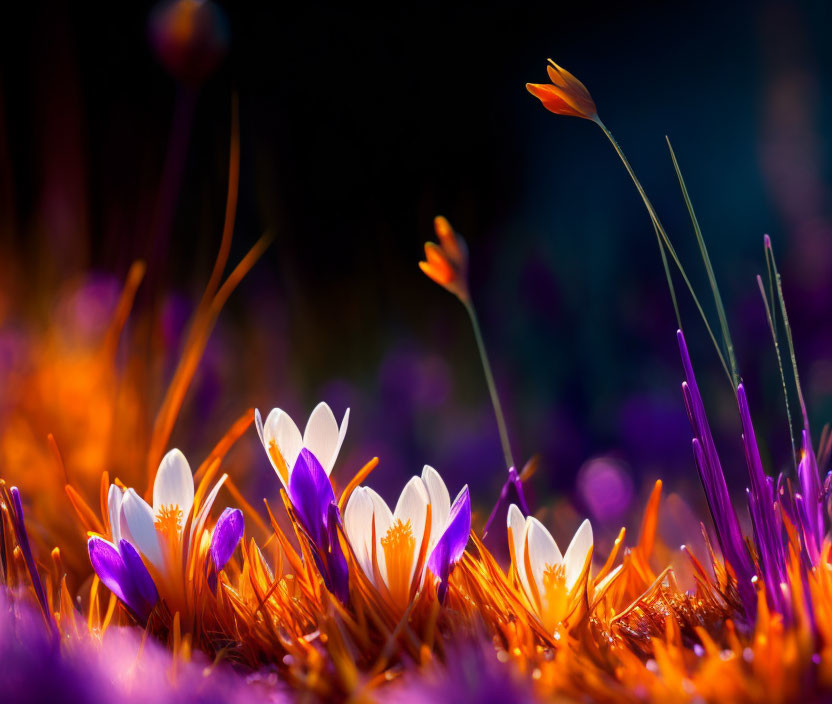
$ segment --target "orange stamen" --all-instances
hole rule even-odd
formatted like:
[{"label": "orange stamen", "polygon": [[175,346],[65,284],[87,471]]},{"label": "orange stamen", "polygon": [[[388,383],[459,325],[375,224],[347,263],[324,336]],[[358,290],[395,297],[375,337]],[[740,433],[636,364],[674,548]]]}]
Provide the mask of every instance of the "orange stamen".
[{"label": "orange stamen", "polygon": [[380,541],[387,569],[387,585],[393,599],[400,607],[406,605],[409,597],[414,554],[416,543],[411,526],[410,521],[402,522],[399,518]]}]

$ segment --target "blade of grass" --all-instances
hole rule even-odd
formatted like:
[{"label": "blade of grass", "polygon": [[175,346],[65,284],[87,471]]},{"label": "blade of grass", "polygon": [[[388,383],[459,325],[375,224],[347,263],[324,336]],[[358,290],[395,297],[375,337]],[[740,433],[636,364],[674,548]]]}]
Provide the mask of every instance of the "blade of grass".
[{"label": "blade of grass", "polygon": [[772,335],[784,396],[785,405],[790,438],[795,468],[797,467],[797,452],[790,408],[789,397],[776,327],[769,300],[766,294],[762,279],[758,274],[757,281],[763,301],[768,322]]},{"label": "blade of grass", "polygon": [[770,239],[767,234],[764,239],[764,245],[767,258],[770,262],[772,270],[774,274],[774,284],[776,287],[777,295],[792,367],[797,395],[803,419],[804,428],[808,433],[809,427],[808,416],[799,376],[796,360],[792,333],[789,321],[782,289],[782,282],[773,253]]},{"label": "blade of grass", "polygon": [[664,246],[662,242],[661,237],[655,223],[653,223],[654,230],[657,238],[657,242],[660,250],[663,268],[664,269],[671,298],[677,322],[678,329],[682,329],[681,317],[671,273],[668,262]]},{"label": "blade of grass", "polygon": [[602,130],[614,148],[633,182],[666,249],[681,275],[704,324],[713,344],[720,362],[732,387],[736,392],[736,386],[723,354],[699,300],[680,260],[645,191],[637,177],[625,154],[613,136],[600,119],[596,117],[595,122]]},{"label": "blade of grass", "polygon": [[695,233],[714,299],[724,344],[726,349],[734,385],[736,387],[740,381],[734,347],[730,333],[725,309],[712,266],[706,245],[683,177],[674,151],[669,139],[666,135],[666,141],[683,196]]}]

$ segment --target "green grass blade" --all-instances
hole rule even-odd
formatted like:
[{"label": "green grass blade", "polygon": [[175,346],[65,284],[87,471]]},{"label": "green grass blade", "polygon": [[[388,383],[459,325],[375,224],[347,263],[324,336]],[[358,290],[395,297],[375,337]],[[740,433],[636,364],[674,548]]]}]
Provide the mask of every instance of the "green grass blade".
[{"label": "green grass blade", "polygon": [[778,300],[792,367],[797,395],[803,419],[804,429],[809,430],[808,416],[799,376],[795,353],[792,333],[789,321],[782,289],[782,282],[773,253],[770,239],[767,235],[764,240],[765,244],[765,250],[767,258],[770,262],[774,275],[774,284],[776,288]]},{"label": "green grass blade", "polygon": [[701,317],[710,338],[713,344],[720,362],[732,387],[736,392],[736,386],[734,378],[731,374],[720,346],[715,336],[702,306],[675,250],[657,215],[653,206],[624,153],[611,133],[600,120],[596,118],[595,122],[604,133],[614,148],[643,201],[656,231],[660,235],[660,239],[680,273],[684,282]]},{"label": "green grass blade", "polygon": [[[795,467],[797,467],[797,449],[794,436],[792,416],[791,415],[789,397],[775,321],[772,311],[773,299],[770,306],[762,279],[758,274],[757,281],[764,304],[767,320],[771,331],[783,390],[789,433]],[[769,273],[769,281],[771,284],[771,271],[767,263],[767,269]]]},{"label": "green grass blade", "polygon": [[723,339],[729,362],[734,386],[739,384],[739,375],[734,346],[730,333],[725,309],[705,242],[683,177],[674,151],[668,137],[666,137],[668,148],[684,199],[694,230],[713,296],[716,308]]}]

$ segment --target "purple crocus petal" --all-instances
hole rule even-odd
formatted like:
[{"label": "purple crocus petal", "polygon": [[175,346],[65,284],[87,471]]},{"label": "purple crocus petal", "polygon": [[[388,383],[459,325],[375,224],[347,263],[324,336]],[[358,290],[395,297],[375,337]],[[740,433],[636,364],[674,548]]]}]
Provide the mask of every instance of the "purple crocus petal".
[{"label": "purple crocus petal", "polygon": [[226,507],[218,520],[213,532],[210,547],[210,553],[216,572],[222,570],[234,552],[243,535],[244,529],[244,520],[242,512],[238,509]]},{"label": "purple crocus petal", "polygon": [[469,540],[471,528],[471,507],[469,491],[466,484],[455,500],[451,508],[448,526],[440,537],[428,560],[428,569],[440,579],[438,594],[440,601],[444,601],[448,578],[454,566],[462,556]]},{"label": "purple crocus petal", "polygon": [[289,497],[300,519],[313,541],[319,548],[323,546],[329,505],[336,500],[329,478],[317,458],[309,450],[303,448],[291,472],[288,488]]},{"label": "purple crocus petal", "polygon": [[91,564],[102,583],[144,624],[158,600],[158,593],[151,577],[135,548],[128,541],[120,540],[119,549],[104,539],[93,537],[88,542],[88,550]]},{"label": "purple crocus petal", "polygon": [[132,588],[133,610],[142,621],[146,621],[159,599],[158,593],[153,580],[148,570],[134,546],[123,538],[119,543],[119,549]]},{"label": "purple crocus petal", "polygon": [[108,541],[93,536],[88,542],[88,551],[91,564],[102,583],[125,604],[132,608],[131,599],[131,580],[124,560],[118,549]]},{"label": "purple crocus petal", "polygon": [[349,600],[349,572],[347,562],[338,537],[338,528],[341,524],[341,516],[337,505],[334,501],[328,506],[327,526],[327,541],[328,545],[327,558],[327,568],[329,588],[342,603],[346,604]]}]

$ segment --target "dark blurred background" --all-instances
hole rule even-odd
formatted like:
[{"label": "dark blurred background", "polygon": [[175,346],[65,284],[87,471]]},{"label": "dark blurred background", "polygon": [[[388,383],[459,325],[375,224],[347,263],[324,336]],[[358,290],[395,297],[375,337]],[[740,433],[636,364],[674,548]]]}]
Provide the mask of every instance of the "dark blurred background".
[{"label": "dark blurred background", "polygon": [[[635,190],[602,133],[590,122],[551,115],[525,91],[525,82],[545,82],[548,56],[583,79],[646,186],[715,324],[716,318],[692,230],[664,142],[669,134],[683,169],[725,298],[742,371],[770,472],[789,467],[790,451],[780,380],[754,274],[764,273],[762,234],[770,232],[780,261],[802,375],[816,432],[832,415],[832,360],[827,319],[831,301],[832,245],[829,214],[832,51],[827,37],[832,7],[824,2],[558,4],[398,2],[382,10],[339,4],[221,2],[229,46],[216,68],[186,87],[150,47],[147,22],[154,3],[57,2],[8,6],[0,31],[0,217],[4,242],[34,290],[45,275],[66,282],[85,270],[119,283],[133,258],[147,258],[152,285],[163,286],[172,360],[188,316],[206,283],[220,241],[225,203],[232,94],[238,95],[241,130],[240,196],[231,262],[237,262],[263,231],[272,231],[275,241],[224,309],[173,440],[198,458],[248,405],[289,409],[301,427],[317,400],[328,400],[338,417],[351,406],[350,432],[339,462],[342,481],[375,453],[382,462],[372,481],[389,499],[427,461],[446,475],[452,495],[467,481],[482,517],[495,498],[504,474],[497,432],[467,318],[458,301],[423,276],[417,266],[435,214],[444,214],[470,244],[472,289],[495,370],[518,463],[539,452],[542,464],[532,483],[535,505],[562,496],[564,510],[552,521],[574,526],[578,513],[591,515],[601,531],[614,528],[641,506],[644,493],[660,475],[691,504],[701,501],[681,394],[675,320],[651,226]],[[733,490],[743,490],[746,475],[731,390],[687,295],[679,288],[686,331]],[[252,430],[247,439],[255,491],[275,493],[276,484]],[[176,192],[168,232],[159,233],[160,190]],[[4,325],[22,313],[0,306]]]}]

